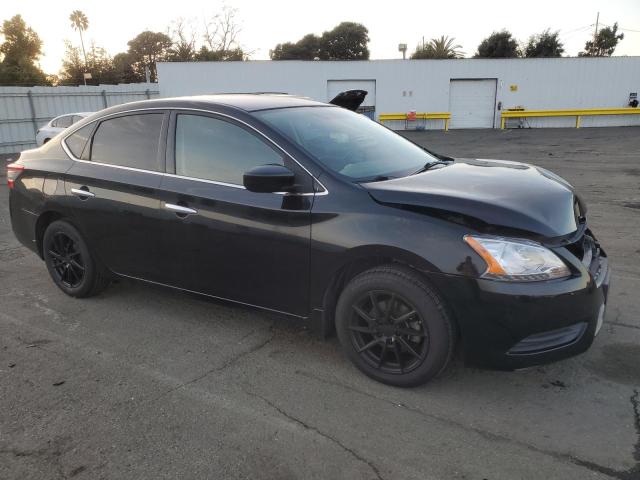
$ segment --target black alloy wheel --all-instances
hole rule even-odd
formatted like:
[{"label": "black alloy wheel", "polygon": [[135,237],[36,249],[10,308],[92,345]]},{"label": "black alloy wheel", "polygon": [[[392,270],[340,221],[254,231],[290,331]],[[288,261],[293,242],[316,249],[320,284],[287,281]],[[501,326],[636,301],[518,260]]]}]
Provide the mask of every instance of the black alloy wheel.
[{"label": "black alloy wheel", "polygon": [[86,243],[79,232],[72,224],[65,220],[58,220],[51,223],[45,230],[42,242],[42,253],[49,272],[55,284],[65,293],[74,297],[87,297],[97,294],[108,285],[109,279],[107,272],[99,267],[96,259],[92,256]]},{"label": "black alloy wheel", "polygon": [[453,354],[456,340],[456,327],[441,297],[428,282],[424,275],[406,266],[392,264],[373,268],[357,275],[344,287],[336,306],[336,330],[344,352],[356,367],[375,380],[401,387],[411,387],[427,382],[445,369]]},{"label": "black alloy wheel", "polygon": [[70,289],[77,288],[82,282],[85,275],[85,269],[80,249],[77,243],[69,236],[64,232],[58,231],[53,234],[52,241],[48,249],[47,253],[51,258],[51,263],[56,276],[59,282]]},{"label": "black alloy wheel", "polygon": [[391,374],[400,374],[411,371],[421,364],[427,356],[429,348],[429,336],[424,322],[417,310],[407,299],[394,292],[386,290],[370,290],[352,305],[353,312],[349,322],[350,339],[357,353],[372,367]]}]

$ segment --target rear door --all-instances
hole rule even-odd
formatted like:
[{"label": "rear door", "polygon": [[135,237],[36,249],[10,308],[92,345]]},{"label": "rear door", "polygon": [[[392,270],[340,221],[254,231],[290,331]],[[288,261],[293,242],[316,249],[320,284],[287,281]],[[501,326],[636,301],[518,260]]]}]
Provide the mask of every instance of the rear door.
[{"label": "rear door", "polygon": [[[157,281],[161,278],[160,240],[162,225],[160,216],[158,191],[165,166],[165,151],[164,142],[169,115],[163,111],[151,111],[117,115],[85,127],[66,139],[67,148],[77,160],[67,174],[65,185],[67,195],[71,196],[75,220],[91,247],[107,267],[120,274]],[[88,141],[83,144],[82,137],[88,137]]]},{"label": "rear door", "polygon": [[[227,117],[176,111],[172,116],[167,152],[170,174],[164,177],[162,185],[162,202],[165,243],[168,251],[164,257],[169,273],[168,283],[178,287],[244,303],[299,315],[306,315],[308,308],[309,265],[311,224],[310,214],[313,198],[313,179],[282,151],[247,125]],[[265,164],[284,164],[296,173],[297,194],[256,193],[248,191],[242,186],[242,174],[253,167]]]}]

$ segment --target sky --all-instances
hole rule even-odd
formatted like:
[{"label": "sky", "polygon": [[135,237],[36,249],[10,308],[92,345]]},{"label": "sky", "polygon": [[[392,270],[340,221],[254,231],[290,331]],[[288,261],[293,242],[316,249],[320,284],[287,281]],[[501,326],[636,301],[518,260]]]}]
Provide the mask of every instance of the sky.
[{"label": "sky", "polygon": [[[493,31],[508,28],[518,40],[525,40],[532,34],[546,29],[559,30],[561,39],[565,44],[565,55],[576,56],[593,33],[597,13],[600,12],[600,25],[610,25],[617,21],[625,36],[614,54],[640,56],[640,0],[610,0],[606,2],[591,0],[538,0],[529,4],[512,0],[496,0],[485,2],[474,0],[439,1],[430,0],[391,2],[352,0],[320,0],[316,2],[283,0],[226,0],[226,5],[237,9],[237,18],[241,28],[238,41],[254,60],[269,59],[269,51],[278,43],[297,40],[309,32],[320,34],[343,21],[354,21],[364,24],[369,30],[371,59],[402,58],[397,45],[406,42],[410,53],[422,40],[444,35],[453,36],[467,56],[472,56],[481,40]],[[164,31],[177,18],[184,18],[200,29],[204,21],[222,10],[223,2],[216,0],[162,0],[155,2],[111,0],[66,0],[46,1],[24,0],[0,0],[0,21],[19,13],[38,34],[43,42],[43,55],[39,62],[46,73],[58,73],[64,53],[64,39],[70,40],[75,45],[79,45],[78,33],[71,28],[68,16],[74,9],[81,9],[89,18],[89,28],[85,35],[86,46],[92,41],[112,55],[126,50],[128,41],[144,30]]]}]

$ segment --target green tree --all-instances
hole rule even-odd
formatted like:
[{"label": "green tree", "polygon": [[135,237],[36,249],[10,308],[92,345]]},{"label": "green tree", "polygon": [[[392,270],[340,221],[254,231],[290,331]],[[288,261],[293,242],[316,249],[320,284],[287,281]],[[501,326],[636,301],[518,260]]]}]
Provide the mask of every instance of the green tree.
[{"label": "green tree", "polygon": [[168,59],[169,50],[172,46],[171,38],[166,34],[159,32],[144,31],[128,42],[130,59],[132,68],[136,73],[144,78],[145,72],[145,67],[148,67],[150,72],[150,80],[153,82],[157,81],[157,76],[156,63],[159,61],[164,61]]},{"label": "green tree", "polygon": [[123,52],[115,55],[112,60],[113,66],[119,80],[118,83],[137,83],[145,81],[144,71],[142,72],[137,71],[134,67],[135,60],[131,54],[127,52]]},{"label": "green tree", "polygon": [[86,56],[86,65],[83,61],[84,54],[81,56],[80,50],[69,42],[65,42],[66,49],[62,67],[59,77],[59,84],[65,84],[78,85],[84,82],[83,74],[88,70],[92,73],[92,79],[86,83],[93,84],[108,84],[123,83],[123,76],[116,67],[112,58],[107,54],[106,50],[93,44],[92,45]]},{"label": "green tree", "polygon": [[531,36],[524,47],[524,56],[528,58],[541,57],[561,57],[564,50],[563,44],[560,40],[558,31],[551,33],[549,28],[539,34]]},{"label": "green tree", "polygon": [[593,40],[590,40],[585,43],[585,50],[579,53],[579,56],[596,56],[600,57],[605,56],[611,56],[614,52],[618,44],[624,37],[623,33],[617,33],[618,29],[617,21],[612,27],[606,27],[601,29],[597,34]]},{"label": "green tree", "polygon": [[294,43],[290,42],[279,44],[269,53],[272,60],[309,60],[320,59],[321,51],[321,38],[313,34],[307,34],[297,42]]},{"label": "green tree", "polygon": [[210,50],[207,46],[203,45],[196,53],[194,57],[196,61],[242,61],[247,59],[247,55],[245,53],[239,46],[234,49],[226,50]]},{"label": "green tree", "polygon": [[369,58],[368,44],[369,40],[368,31],[364,25],[352,22],[342,22],[330,31],[325,31],[320,37],[314,34],[308,34],[296,42],[289,42],[278,44],[270,53],[271,60],[365,60]]},{"label": "green tree", "polygon": [[85,65],[87,62],[87,57],[84,44],[83,37],[83,31],[86,31],[88,29],[89,23],[87,16],[83,12],[79,10],[74,10],[70,15],[69,19],[71,23],[72,28],[78,31],[80,36],[81,43]]},{"label": "green tree", "polygon": [[512,58],[521,56],[520,55],[518,43],[511,33],[506,30],[503,30],[498,32],[494,32],[488,37],[481,42],[475,55],[476,58]]},{"label": "green tree", "polygon": [[434,38],[425,44],[418,45],[415,51],[411,56],[411,59],[455,59],[464,57],[464,53],[460,51],[461,45],[455,43],[455,38],[446,36],[442,36],[439,38]]},{"label": "green tree", "polygon": [[17,15],[3,22],[0,32],[4,37],[4,41],[0,46],[0,83],[18,85],[45,85],[50,83],[44,73],[36,64],[42,52],[42,42],[34,30],[28,27],[20,15]]},{"label": "green tree", "polygon": [[325,60],[365,60],[369,59],[370,53],[368,47],[369,38],[368,34],[368,30],[364,25],[353,22],[342,22],[330,31],[324,32],[320,40],[320,59]]}]

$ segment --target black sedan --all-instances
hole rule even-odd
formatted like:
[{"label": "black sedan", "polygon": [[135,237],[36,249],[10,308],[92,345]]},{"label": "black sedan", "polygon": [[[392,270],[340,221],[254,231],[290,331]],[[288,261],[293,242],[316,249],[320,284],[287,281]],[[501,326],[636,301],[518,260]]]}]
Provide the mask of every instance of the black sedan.
[{"label": "black sedan", "polygon": [[311,320],[322,336],[336,330],[347,357],[366,374],[388,384],[413,387],[443,372],[457,345],[468,362],[500,368],[516,369],[585,352],[602,324],[610,275],[606,255],[587,225],[585,206],[568,183],[545,169],[507,161],[452,159],[429,152],[371,120],[340,107],[286,95],[219,95],[138,102],[113,107],[88,117],[38,149],[23,152],[18,161],[8,166],[11,219],[16,238],[43,258],[54,283],[70,297],[94,296],[115,277],[128,277]]}]

